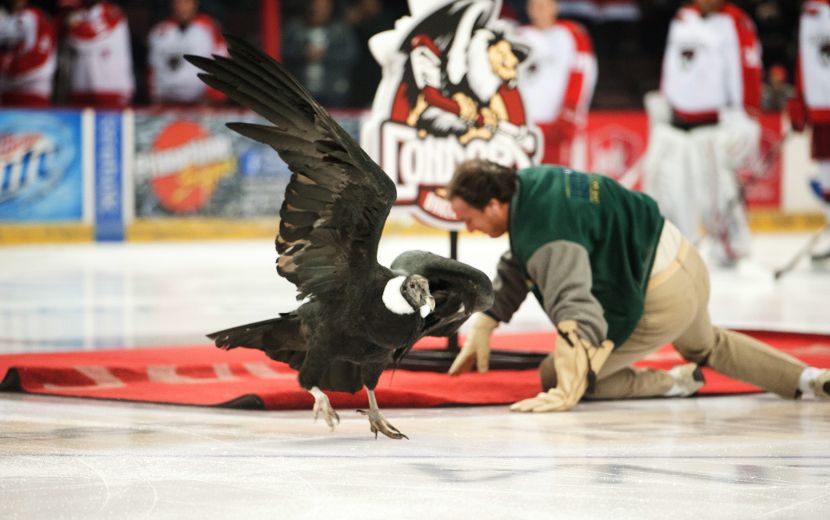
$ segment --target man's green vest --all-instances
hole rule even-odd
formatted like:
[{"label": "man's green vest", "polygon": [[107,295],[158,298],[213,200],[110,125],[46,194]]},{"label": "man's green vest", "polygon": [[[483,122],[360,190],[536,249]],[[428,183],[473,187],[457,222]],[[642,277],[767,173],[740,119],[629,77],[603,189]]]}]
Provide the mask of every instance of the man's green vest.
[{"label": "man's green vest", "polygon": [[[618,347],[629,337],[642,316],[646,290],[664,220],[654,200],[644,194],[628,190],[609,177],[597,174],[586,174],[561,167],[544,165],[520,170],[518,189],[510,203],[509,231],[512,254],[527,275],[527,262],[540,247],[553,241],[570,241],[586,248],[590,260],[593,279],[591,292],[601,305],[608,325],[608,338]],[[541,304],[545,288],[533,288]]]}]

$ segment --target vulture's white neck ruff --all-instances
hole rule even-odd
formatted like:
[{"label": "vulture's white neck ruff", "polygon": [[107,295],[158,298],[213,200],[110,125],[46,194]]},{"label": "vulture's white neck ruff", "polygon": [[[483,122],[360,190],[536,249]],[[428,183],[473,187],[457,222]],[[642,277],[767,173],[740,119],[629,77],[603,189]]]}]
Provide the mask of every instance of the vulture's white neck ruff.
[{"label": "vulture's white neck ruff", "polygon": [[388,281],[383,292],[382,299],[386,307],[390,312],[401,315],[414,313],[415,309],[408,303],[401,292],[401,287],[407,277],[403,276],[398,276]]}]

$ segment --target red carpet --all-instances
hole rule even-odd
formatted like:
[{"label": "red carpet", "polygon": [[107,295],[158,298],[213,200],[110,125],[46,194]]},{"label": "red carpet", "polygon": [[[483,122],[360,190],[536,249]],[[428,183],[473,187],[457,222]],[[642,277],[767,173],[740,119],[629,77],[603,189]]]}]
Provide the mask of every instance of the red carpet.
[{"label": "red carpet", "polygon": [[[282,363],[270,362],[263,353],[245,348],[226,352],[210,346],[60,353],[7,355],[0,356],[0,389],[41,394],[177,404],[276,409],[308,409],[313,403],[312,397],[298,386],[295,373]],[[399,370],[387,371],[382,377],[376,391],[380,407],[427,407],[447,405],[507,404],[536,394],[540,389],[536,370],[494,371],[487,374],[468,374],[452,378],[442,373]],[[777,333],[750,333],[754,336],[815,366],[830,368],[830,336],[800,335]],[[553,334],[515,334],[495,336],[493,348],[544,351],[553,343]],[[754,392],[758,389],[704,369],[707,382],[701,393],[711,394]],[[683,362],[668,345],[643,361],[640,365],[666,368]],[[365,392],[356,394],[330,393],[332,403],[336,408],[367,407]],[[443,340],[430,338],[418,344],[418,348],[443,346]]]}]

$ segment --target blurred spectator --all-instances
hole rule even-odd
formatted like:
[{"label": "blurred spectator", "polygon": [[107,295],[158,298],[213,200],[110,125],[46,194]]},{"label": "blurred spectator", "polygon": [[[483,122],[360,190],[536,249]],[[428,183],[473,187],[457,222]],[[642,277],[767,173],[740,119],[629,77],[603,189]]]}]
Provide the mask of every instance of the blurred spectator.
[{"label": "blurred spectator", "polygon": [[357,42],[357,54],[351,80],[352,106],[359,107],[370,107],[381,79],[381,68],[371,53],[367,41],[375,34],[392,28],[395,21],[387,10],[385,12],[381,0],[355,0],[347,9],[344,16],[344,21],[354,29]]},{"label": "blurred spectator", "polygon": [[333,18],[333,0],[310,0],[304,18],[292,20],[286,24],[283,37],[283,62],[320,103],[326,106],[346,106],[351,98],[350,86],[351,77],[358,51],[356,38],[350,27],[343,22]]},{"label": "blurred spectator", "polygon": [[761,102],[762,111],[780,111],[786,108],[788,100],[793,92],[793,87],[787,82],[788,76],[785,67],[779,64],[774,64],[767,71],[767,80],[763,87]]},{"label": "blurred spectator", "polygon": [[52,94],[53,78],[56,67],[56,47],[54,27],[51,21],[41,9],[29,6],[28,0],[2,0],[3,12],[0,16],[0,106],[48,106]]},{"label": "blurred spectator", "polygon": [[[788,48],[794,36],[793,32],[797,25],[797,19],[788,18],[781,1],[771,0],[753,0],[754,6],[750,12],[757,26],[758,33],[765,61],[772,63],[781,63],[789,61]],[[799,2],[790,2],[796,4]]]},{"label": "blurred spectator", "polygon": [[149,54],[148,59],[150,95],[152,101],[158,103],[190,105],[206,102],[220,102],[224,100],[224,96],[216,90],[208,88],[197,76],[198,70],[182,58],[186,54],[209,56],[213,54],[227,55],[226,44],[217,24],[212,18],[198,11],[199,4],[197,0],[171,0],[172,16],[154,26],[148,37]]},{"label": "blurred spectator", "polygon": [[[657,70],[653,65],[649,71],[641,58],[644,54],[641,46],[642,30],[642,19],[641,0],[559,0],[559,18],[571,20],[581,23],[590,35],[602,75],[607,81],[600,80],[595,94],[594,103],[599,106],[620,108],[637,102],[644,76],[649,73],[656,76]],[[664,40],[658,40],[657,46],[662,47]]]},{"label": "blurred spectator", "polygon": [[133,72],[129,30],[126,18],[120,8],[108,1],[94,0],[82,0],[80,7],[70,12],[66,19],[66,32],[65,41],[69,50],[69,77],[70,101],[74,104],[116,108],[128,105],[133,95],[135,83]]},{"label": "blurred spectator", "polygon": [[519,84],[528,120],[536,124],[542,129],[545,143],[543,162],[578,167],[572,156],[572,144],[577,132],[584,128],[597,79],[597,66],[590,37],[584,28],[577,22],[558,20],[558,0],[526,0],[527,11],[531,24],[520,28],[517,36],[530,47],[531,52],[519,77]]}]

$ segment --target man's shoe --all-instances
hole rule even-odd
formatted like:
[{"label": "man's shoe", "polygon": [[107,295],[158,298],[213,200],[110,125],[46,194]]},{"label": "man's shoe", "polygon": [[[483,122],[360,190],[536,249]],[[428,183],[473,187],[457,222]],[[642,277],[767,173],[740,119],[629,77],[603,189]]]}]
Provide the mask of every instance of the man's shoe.
[{"label": "man's shoe", "polygon": [[830,370],[823,370],[818,376],[811,380],[809,384],[815,395],[818,399],[830,400]]},{"label": "man's shoe", "polygon": [[676,366],[668,370],[668,374],[673,378],[674,384],[668,395],[670,396],[685,397],[691,396],[698,392],[705,384],[705,380],[702,371],[696,363],[690,363]]}]

